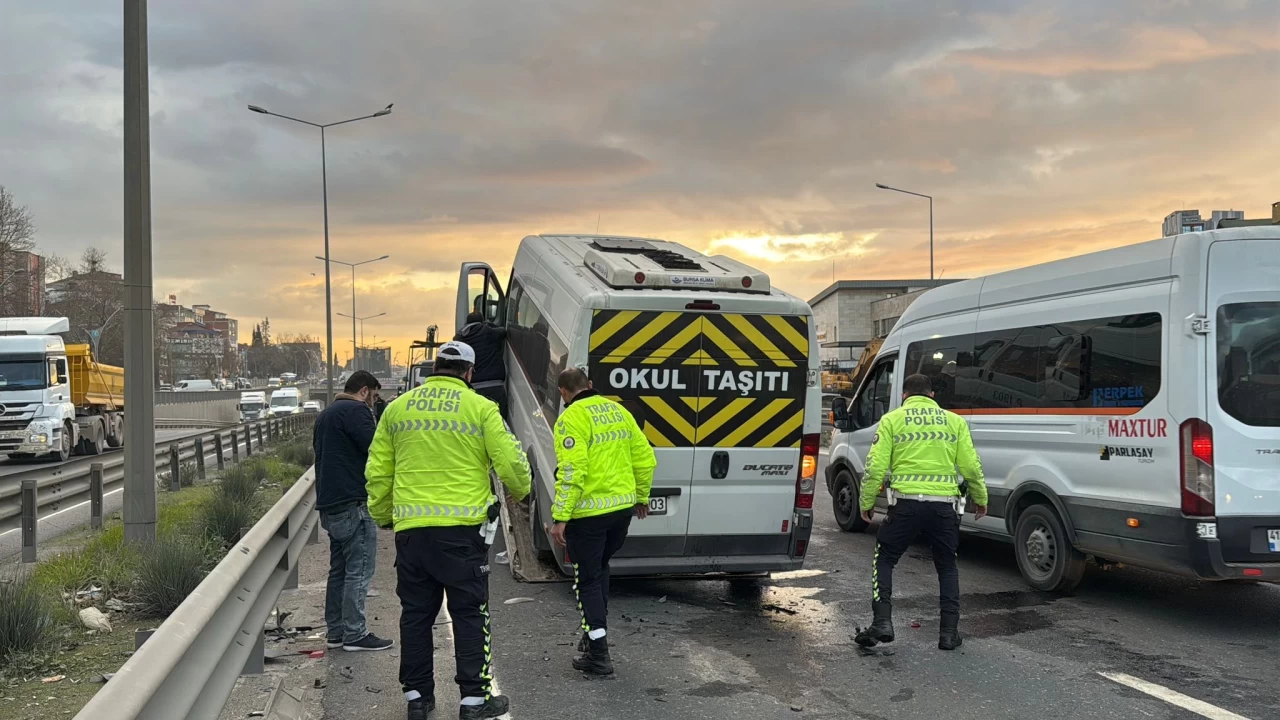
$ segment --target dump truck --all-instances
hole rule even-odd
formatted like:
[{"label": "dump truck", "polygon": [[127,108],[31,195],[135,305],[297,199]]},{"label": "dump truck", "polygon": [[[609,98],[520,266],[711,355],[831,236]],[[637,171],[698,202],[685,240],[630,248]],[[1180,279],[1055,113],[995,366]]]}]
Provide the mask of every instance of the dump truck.
[{"label": "dump truck", "polygon": [[98,455],[107,447],[118,448],[124,443],[124,368],[98,363],[88,344],[66,344],[60,334],[70,331],[67,318],[30,317],[26,318],[0,318],[0,453],[12,458],[39,457],[63,461],[73,454]]}]

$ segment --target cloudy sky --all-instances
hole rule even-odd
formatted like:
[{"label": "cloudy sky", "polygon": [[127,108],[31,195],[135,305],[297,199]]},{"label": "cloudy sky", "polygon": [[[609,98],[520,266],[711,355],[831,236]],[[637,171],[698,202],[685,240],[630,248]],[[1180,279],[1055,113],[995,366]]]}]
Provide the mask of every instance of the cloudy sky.
[{"label": "cloudy sky", "polygon": [[[391,259],[361,270],[359,314],[389,313],[366,325],[366,334],[402,347],[433,321],[449,328],[458,264],[483,259],[506,273],[520,237],[535,232],[595,231],[660,237],[739,257],[772,273],[776,285],[807,298],[839,278],[919,277],[928,275],[927,202],[873,188],[877,181],[936,195],[937,268],[946,277],[969,276],[1157,237],[1162,217],[1176,208],[1239,209],[1260,217],[1280,195],[1280,3],[1275,0],[1077,0],[1073,2],[864,0],[547,0],[519,3],[484,0],[260,0],[254,3],[170,0],[151,3],[151,131],[156,294],[207,303],[242,319],[269,316],[276,331],[324,333],[322,231],[318,132],[246,110],[247,103],[323,123],[368,114],[394,101],[394,114],[327,131],[332,257],[355,261],[390,253]],[[92,245],[122,262],[121,4],[92,0],[7,1],[0,38],[0,179],[36,216],[41,247],[69,257]],[[337,272],[334,305],[349,310],[350,276]],[[343,322],[339,317],[334,345],[345,354]]]}]

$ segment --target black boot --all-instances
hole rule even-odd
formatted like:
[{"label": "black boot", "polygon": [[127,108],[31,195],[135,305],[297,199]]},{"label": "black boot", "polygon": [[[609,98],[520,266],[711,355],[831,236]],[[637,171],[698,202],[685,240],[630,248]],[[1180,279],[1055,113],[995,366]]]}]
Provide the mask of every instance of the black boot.
[{"label": "black boot", "polygon": [[953,650],[961,646],[963,641],[958,630],[959,612],[945,612],[941,614],[938,648],[944,650]]},{"label": "black boot", "polygon": [[595,640],[589,639],[587,651],[572,662],[574,668],[589,675],[606,676],[614,673],[614,668],[610,656],[607,637],[602,637]]},{"label": "black boot", "polygon": [[486,720],[499,717],[509,711],[509,700],[506,696],[498,695],[489,698],[483,705],[460,705],[459,714],[459,720]]},{"label": "black boot", "polygon": [[893,642],[895,638],[892,620],[892,606],[890,602],[873,601],[873,622],[868,628],[859,631],[855,637],[855,642],[864,647],[872,647],[879,643],[888,643]]},{"label": "black boot", "polygon": [[407,720],[427,720],[429,714],[433,712],[435,708],[435,703],[434,699],[419,698],[414,700],[408,701]]}]

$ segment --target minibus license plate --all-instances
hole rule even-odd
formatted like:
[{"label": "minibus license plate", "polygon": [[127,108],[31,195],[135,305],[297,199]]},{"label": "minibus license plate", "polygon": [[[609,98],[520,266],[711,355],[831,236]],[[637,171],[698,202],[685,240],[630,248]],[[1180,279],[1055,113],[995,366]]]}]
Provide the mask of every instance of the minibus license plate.
[{"label": "minibus license plate", "polygon": [[666,497],[652,497],[649,501],[649,510],[650,514],[659,515],[664,515],[667,511]]},{"label": "minibus license plate", "polygon": [[1280,529],[1268,529],[1268,543],[1270,552],[1276,553],[1280,553]]}]

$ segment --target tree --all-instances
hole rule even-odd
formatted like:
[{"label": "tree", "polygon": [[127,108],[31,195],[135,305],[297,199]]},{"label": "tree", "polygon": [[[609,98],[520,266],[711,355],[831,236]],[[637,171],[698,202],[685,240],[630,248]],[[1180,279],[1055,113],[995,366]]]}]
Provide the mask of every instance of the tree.
[{"label": "tree", "polygon": [[49,305],[48,312],[55,316],[65,316],[69,319],[70,330],[66,337],[69,342],[92,342],[92,333],[101,331],[98,341],[98,360],[115,366],[123,364],[123,334],[124,319],[121,313],[124,298],[123,285],[120,277],[107,269],[105,252],[96,248],[89,248],[82,253],[79,263],[69,273],[62,297]]},{"label": "tree", "polygon": [[[31,266],[19,253],[30,252],[34,249],[36,228],[30,212],[25,206],[19,205],[14,197],[4,186],[0,185],[0,283],[0,308],[5,316],[19,312],[32,313],[32,303],[19,301],[24,292],[31,293],[32,277],[14,277],[15,273],[26,273],[31,271]],[[35,287],[41,287],[37,278]]]}]

